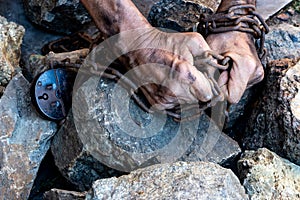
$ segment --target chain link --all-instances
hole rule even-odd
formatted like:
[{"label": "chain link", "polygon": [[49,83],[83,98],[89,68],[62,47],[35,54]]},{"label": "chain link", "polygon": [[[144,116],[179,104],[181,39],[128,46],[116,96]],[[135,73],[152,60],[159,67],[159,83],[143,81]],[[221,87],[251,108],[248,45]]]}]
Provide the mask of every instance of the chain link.
[{"label": "chain link", "polygon": [[212,15],[202,14],[200,18],[200,22],[196,26],[196,30],[200,33],[205,37],[212,33],[222,33],[232,31],[238,31],[248,33],[252,35],[257,41],[258,39],[260,43],[256,42],[257,52],[260,59],[263,60],[266,55],[266,49],[264,48],[265,36],[269,31],[269,29],[267,25],[261,16],[257,13],[254,5],[244,4],[246,5],[242,5],[232,6],[228,11],[224,12],[216,13]]}]

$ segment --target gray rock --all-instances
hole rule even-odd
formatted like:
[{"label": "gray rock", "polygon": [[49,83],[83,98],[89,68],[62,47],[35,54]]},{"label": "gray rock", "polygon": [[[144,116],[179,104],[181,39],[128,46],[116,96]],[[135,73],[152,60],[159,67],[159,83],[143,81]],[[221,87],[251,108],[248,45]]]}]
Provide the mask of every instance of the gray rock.
[{"label": "gray rock", "polygon": [[[100,178],[105,178],[125,174],[118,171],[131,171],[135,169],[159,163],[169,162],[174,160],[193,161],[210,161],[226,165],[233,160],[241,151],[237,143],[227,136],[219,131],[216,125],[204,114],[198,121],[183,125],[175,122],[169,117],[164,119],[165,116],[155,115],[151,115],[143,111],[130,99],[130,111],[136,123],[135,125],[131,119],[122,118],[124,113],[120,113],[114,117],[112,113],[116,113],[117,106],[111,106],[112,94],[116,94],[123,95],[124,90],[118,91],[112,91],[116,85],[114,81],[93,77],[83,84],[73,97],[73,112],[76,112],[77,118],[74,124],[72,113],[68,117],[65,124],[55,136],[53,140],[51,149],[54,156],[55,162],[59,169],[66,178],[76,185],[83,191],[91,187],[92,182]],[[125,123],[134,128],[131,133],[125,132],[128,127],[122,127]],[[137,124],[148,124],[148,128],[137,127]],[[119,119],[123,119],[123,125],[122,123]]]},{"label": "gray rock", "polygon": [[51,137],[53,136],[57,128],[55,123],[41,119],[36,113],[31,104],[29,88],[30,88],[30,84],[20,73],[12,79],[0,101],[0,196],[9,199],[27,199],[40,164],[50,146]]},{"label": "gray rock", "polygon": [[278,25],[280,26],[274,26],[270,27],[270,31],[271,32],[266,35],[265,47],[267,48],[268,52],[268,59],[271,60],[275,60],[283,58],[296,58],[300,57],[300,28],[291,25],[286,23],[283,24]]},{"label": "gray rock", "polygon": [[217,1],[211,1],[189,0],[177,0],[173,1],[167,0],[162,0],[157,3],[152,7],[148,17],[148,21],[155,27],[165,28],[181,32],[191,31],[193,27],[200,19],[200,15],[203,13],[213,13],[213,9],[208,6],[212,4],[215,5]]},{"label": "gray rock", "polygon": [[147,17],[152,7],[155,3],[159,2],[159,0],[132,0],[132,1],[143,15],[146,17]]},{"label": "gray rock", "polygon": [[[21,51],[21,46],[23,35],[24,37],[25,30],[22,26],[17,24],[13,22],[8,22],[6,18],[0,16],[0,86],[6,86],[11,79],[15,73],[16,68],[19,67],[19,63]],[[2,93],[0,91],[0,97]]]},{"label": "gray rock", "polygon": [[266,20],[277,12],[282,8],[288,4],[289,3],[293,1],[291,0],[277,0],[275,5],[274,0],[257,0],[257,12],[261,14],[262,17]]},{"label": "gray rock", "polygon": [[26,30],[21,47],[21,53],[22,71],[23,75],[28,79],[32,78],[30,73],[29,75],[30,70],[28,61],[30,56],[33,54],[40,54],[43,46],[51,41],[55,40],[61,37],[61,35],[55,35],[47,31],[42,30],[29,21],[25,14],[22,0],[15,0],[13,1],[0,1],[0,13],[7,18],[8,21],[12,21],[23,26]]},{"label": "gray rock", "polygon": [[249,122],[243,141],[244,147],[247,149],[256,149],[260,147],[266,147],[275,152],[281,156],[289,159],[297,164],[300,164],[300,130],[299,126],[300,122],[299,107],[300,103],[299,92],[300,85],[299,81],[300,73],[300,63],[295,64],[292,60],[287,59],[279,61],[275,61],[270,64],[267,69],[266,80],[266,85],[257,106],[254,110]]},{"label": "gray rock", "polygon": [[295,200],[300,198],[300,167],[292,163],[285,159],[279,157],[279,156],[265,148],[263,148],[256,151],[246,151],[238,162],[239,175],[246,190],[246,192],[252,200],[269,199],[295,199]]},{"label": "gray rock", "polygon": [[83,192],[68,191],[59,189],[51,189],[51,190],[46,192],[44,195],[44,200],[84,200],[86,194]]},{"label": "gray rock", "polygon": [[92,21],[88,13],[84,7],[80,2],[80,0],[75,0],[53,1],[33,0],[23,0],[23,2],[27,17],[34,23],[46,29],[59,33],[66,33],[68,34],[82,29],[83,25]]},{"label": "gray rock", "polygon": [[226,169],[212,163],[198,162],[187,163],[183,162],[179,162],[177,163],[156,165],[134,171],[127,175],[118,178],[114,178],[98,180],[93,184],[93,188],[87,195],[87,199],[216,199],[238,199],[236,200],[248,199],[246,194],[238,179],[231,170]]},{"label": "gray rock", "polygon": [[129,96],[127,92],[113,81],[96,77],[92,77],[80,87],[74,95],[73,100],[73,110],[75,122],[79,137],[84,145],[85,149],[101,162],[113,168],[123,171],[131,171],[138,168],[154,164],[174,161],[178,159],[193,161],[207,160],[219,163],[224,163],[225,161],[238,155],[240,151],[238,144],[220,131],[213,121],[204,114],[198,119],[182,123],[175,122],[172,118],[161,113],[150,114],[143,111]]},{"label": "gray rock", "polygon": [[93,181],[102,178],[106,178],[123,174],[125,174],[109,168],[101,163],[97,160],[85,150],[81,141],[79,137],[73,120],[73,115],[71,110],[65,122],[62,126],[58,132],[53,138],[53,141],[51,145],[51,151],[54,157],[54,160],[56,165],[64,177],[66,177],[72,184],[76,185],[78,190],[83,191],[90,189],[92,185]]}]

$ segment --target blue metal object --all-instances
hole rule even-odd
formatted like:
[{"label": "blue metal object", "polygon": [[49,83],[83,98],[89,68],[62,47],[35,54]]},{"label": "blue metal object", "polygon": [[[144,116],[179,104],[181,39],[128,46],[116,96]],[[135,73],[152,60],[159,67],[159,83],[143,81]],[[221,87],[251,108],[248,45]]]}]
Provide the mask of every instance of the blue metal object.
[{"label": "blue metal object", "polygon": [[71,107],[72,97],[72,90],[76,74],[75,72],[60,68],[56,69],[51,69],[44,72],[39,75],[34,81],[32,85],[31,91],[31,95],[32,101],[36,108],[39,113],[48,120],[59,121],[65,118],[68,112]]}]

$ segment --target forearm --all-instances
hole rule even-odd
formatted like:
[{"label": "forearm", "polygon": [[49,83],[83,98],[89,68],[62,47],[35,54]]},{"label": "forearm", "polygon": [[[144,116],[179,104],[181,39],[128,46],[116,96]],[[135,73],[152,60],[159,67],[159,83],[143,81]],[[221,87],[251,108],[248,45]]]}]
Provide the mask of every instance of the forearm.
[{"label": "forearm", "polygon": [[143,15],[139,11],[136,7],[131,0],[80,0],[87,9],[95,22],[98,29],[108,37],[121,32],[138,28],[147,27],[151,27],[151,26]]},{"label": "forearm", "polygon": [[256,5],[256,0],[222,0],[218,8],[217,12],[221,12],[226,11],[231,7],[236,5],[240,5],[247,4]]}]

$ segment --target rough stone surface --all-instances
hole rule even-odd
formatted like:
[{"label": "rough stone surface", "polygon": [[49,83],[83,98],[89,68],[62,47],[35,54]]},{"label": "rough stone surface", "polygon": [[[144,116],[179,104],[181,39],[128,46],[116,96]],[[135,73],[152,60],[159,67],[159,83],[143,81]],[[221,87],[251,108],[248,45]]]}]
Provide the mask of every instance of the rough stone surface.
[{"label": "rough stone surface", "polygon": [[187,163],[181,162],[172,164],[166,164],[156,165],[134,171],[128,175],[122,176],[118,178],[114,178],[98,180],[94,183],[92,189],[87,196],[87,199],[214,199],[218,200],[225,199],[236,199],[240,200],[245,199],[249,199],[236,176],[229,170],[212,163],[198,162]]},{"label": "rough stone surface", "polygon": [[21,74],[17,74],[11,81],[7,87],[7,89],[0,100],[0,198],[4,197],[7,199],[27,199],[40,164],[43,158],[50,146],[50,140],[56,131],[56,124],[52,122],[41,119],[36,113],[31,105],[29,90],[30,85],[27,81]]},{"label": "rough stone surface", "polygon": [[279,156],[265,148],[263,148],[256,151],[246,151],[238,162],[239,175],[242,180],[242,183],[246,190],[246,192],[252,200],[270,199],[278,199],[293,200],[300,199],[300,167],[292,163],[285,159],[280,158]]},{"label": "rough stone surface", "polygon": [[[17,67],[19,67],[19,63],[21,51],[21,48],[20,48],[24,34],[25,30],[22,26],[17,24],[13,22],[8,22],[6,18],[0,16],[0,86],[6,86],[13,76]],[[1,97],[1,93],[0,91],[0,95]]]},{"label": "rough stone surface", "polygon": [[284,59],[285,60],[275,61],[270,64],[267,69],[266,79],[266,83],[263,93],[262,91],[263,96],[259,100],[257,105],[249,121],[249,126],[247,127],[245,136],[243,140],[243,143],[246,149],[255,149],[261,147],[267,147],[281,156],[289,159],[297,164],[300,164],[300,130],[299,126],[300,122],[299,110],[300,100],[299,96],[300,80],[300,61],[296,64],[292,60]]},{"label": "rough stone surface", "polygon": [[55,32],[62,33],[69,33],[77,31],[82,29],[83,25],[91,21],[91,19],[88,13],[84,7],[80,2],[80,0],[63,0],[55,1],[27,0],[23,0],[24,7],[27,15],[30,20],[34,23],[44,28]]},{"label": "rough stone surface", "polygon": [[168,162],[172,162],[178,159],[185,161],[211,161],[217,163],[224,163],[232,158],[236,157],[240,151],[238,144],[220,131],[213,121],[212,121],[204,114],[199,118],[193,121],[179,123],[174,121],[171,117],[156,112],[153,114],[145,113],[128,95],[128,93],[113,81],[96,77],[92,77],[80,87],[73,96],[73,110],[75,122],[79,137],[87,150],[91,154],[101,162],[113,168],[123,171],[131,171],[138,168],[154,164]]},{"label": "rough stone surface", "polygon": [[51,34],[48,30],[47,32],[42,30],[29,21],[25,14],[24,8],[22,0],[16,0],[12,1],[0,1],[0,14],[6,17],[8,21],[12,21],[23,26],[26,30],[21,47],[21,57],[20,62],[22,66],[22,73],[29,81],[31,77],[29,73],[30,70],[28,62],[29,58],[31,54],[41,54],[41,48],[47,43],[54,40],[62,36],[58,35]]},{"label": "rough stone surface", "polygon": [[291,0],[277,0],[275,4],[273,0],[257,0],[257,12],[261,14],[262,17],[266,20],[277,12],[282,8],[288,4],[289,3],[293,1]]},{"label": "rough stone surface", "polygon": [[[73,110],[81,115],[78,123],[74,123],[72,112],[62,127],[54,137],[51,148],[56,164],[62,174],[82,191],[91,187],[92,182],[100,178],[105,178],[125,174],[110,168],[114,168],[123,171],[130,171],[137,168],[163,162],[168,162],[171,158],[167,160],[162,159],[168,155],[173,153],[174,157],[178,156],[178,160],[191,161],[210,161],[226,165],[233,161],[240,152],[238,144],[227,136],[221,133],[213,123],[205,116],[201,117],[199,128],[196,130],[197,134],[186,131],[179,142],[190,145],[180,155],[176,155],[177,149],[172,153],[173,148],[179,148],[183,145],[174,146],[171,148],[157,146],[166,144],[171,139],[176,139],[177,129],[176,124],[169,119],[168,124],[165,125],[164,132],[156,137],[140,140],[125,134],[124,131],[119,132],[118,115],[115,119],[110,113],[111,106],[107,105],[112,100],[106,98],[112,94],[112,89],[115,85],[114,81],[104,80],[99,81],[99,77],[94,77],[87,81],[74,98],[81,99],[78,106],[75,99],[73,106]],[[148,114],[141,110],[137,105],[132,102],[130,109],[136,115],[136,119],[145,124],[150,122]],[[138,148],[134,155],[130,153],[134,148]],[[138,153],[149,150],[149,154],[140,154]],[[153,133],[149,133],[155,136],[157,130],[153,129]],[[133,123],[128,118],[124,123]],[[97,147],[96,152],[91,148],[93,145]],[[85,139],[82,136],[92,142],[87,144]],[[116,138],[123,137],[123,142]],[[157,124],[166,123],[163,120]],[[99,136],[103,137],[102,139],[96,138]],[[156,149],[154,148],[162,148],[162,150]],[[97,90],[94,89],[99,85]],[[86,132],[88,135],[83,136]],[[108,146],[109,142],[112,146]],[[114,145],[121,145],[119,147]]]},{"label": "rough stone surface", "polygon": [[55,163],[58,168],[64,177],[65,177],[72,183],[77,186],[77,190],[83,191],[88,190],[92,185],[93,181],[102,178],[106,178],[123,174],[125,174],[109,168],[101,163],[92,156],[83,148],[83,144],[78,136],[75,125],[73,119],[73,115],[71,110],[66,120],[66,121],[54,137],[51,146],[51,151],[54,157]]},{"label": "rough stone surface", "polygon": [[159,2],[159,0],[132,0],[132,1],[143,15],[146,17],[147,17],[152,7],[155,3]]},{"label": "rough stone surface", "polygon": [[286,23],[283,23],[278,26],[274,26],[270,27],[270,31],[271,32],[266,35],[265,47],[267,48],[268,52],[268,59],[271,60],[275,60],[283,58],[296,58],[300,57],[300,28],[291,25]]},{"label": "rough stone surface", "polygon": [[69,191],[58,189],[51,189],[51,190],[46,192],[44,195],[44,200],[84,200],[86,195],[83,191],[82,193],[80,192]]},{"label": "rough stone surface", "polygon": [[191,0],[178,0],[172,1],[166,0],[162,0],[156,4],[152,7],[148,17],[148,20],[153,26],[158,27],[165,28],[181,32],[191,31],[193,26],[200,20],[200,15],[203,13],[211,13],[214,11],[209,6],[211,2],[217,2],[215,1],[209,1],[205,3],[207,1]]}]

